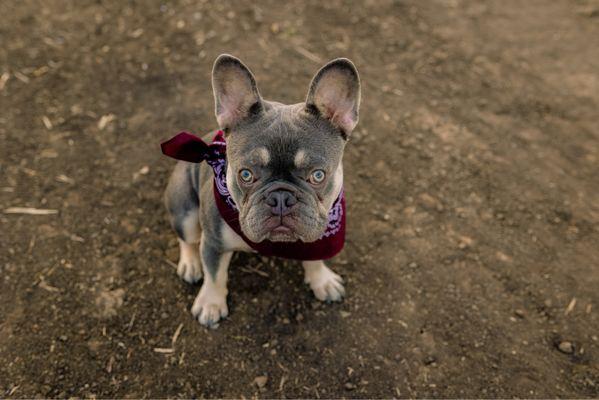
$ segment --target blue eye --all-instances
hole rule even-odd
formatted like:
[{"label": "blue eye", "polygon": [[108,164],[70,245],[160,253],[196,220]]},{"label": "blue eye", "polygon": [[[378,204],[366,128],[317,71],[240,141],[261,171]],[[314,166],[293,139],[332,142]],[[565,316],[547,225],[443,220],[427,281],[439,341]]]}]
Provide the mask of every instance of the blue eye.
[{"label": "blue eye", "polygon": [[322,183],[325,179],[326,176],[325,171],[319,169],[312,172],[310,178],[310,183],[314,184],[314,185]]},{"label": "blue eye", "polygon": [[239,175],[240,179],[245,183],[249,183],[253,182],[253,175],[251,171],[247,169],[242,169],[241,171],[240,169]]}]

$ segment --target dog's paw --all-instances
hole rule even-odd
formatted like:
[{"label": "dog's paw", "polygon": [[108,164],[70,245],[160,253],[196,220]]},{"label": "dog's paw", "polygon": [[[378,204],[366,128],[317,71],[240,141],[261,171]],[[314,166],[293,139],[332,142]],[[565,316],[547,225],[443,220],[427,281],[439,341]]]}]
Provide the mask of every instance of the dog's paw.
[{"label": "dog's paw", "polygon": [[185,244],[186,248],[181,247],[180,257],[177,268],[177,274],[185,281],[189,283],[196,283],[203,277],[201,262],[199,252],[197,246],[189,245]]},{"label": "dog's paw", "polygon": [[345,295],[345,290],[343,284],[343,279],[337,274],[324,265],[322,267],[311,271],[307,272],[305,276],[305,282],[309,285],[317,299],[321,301],[334,302],[342,300]]},{"label": "dog's paw", "polygon": [[226,301],[226,289],[221,289],[213,287],[208,287],[205,283],[194,301],[191,311],[195,318],[196,317],[201,325],[211,328],[216,328],[219,320],[228,316],[228,309]]}]

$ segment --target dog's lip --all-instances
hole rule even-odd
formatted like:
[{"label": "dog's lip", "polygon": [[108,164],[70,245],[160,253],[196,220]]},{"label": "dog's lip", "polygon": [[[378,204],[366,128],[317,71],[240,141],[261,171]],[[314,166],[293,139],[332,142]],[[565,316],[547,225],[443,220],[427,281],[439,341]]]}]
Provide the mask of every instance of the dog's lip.
[{"label": "dog's lip", "polygon": [[291,233],[292,231],[293,230],[289,227],[285,225],[281,224],[271,229],[271,232],[276,233]]}]

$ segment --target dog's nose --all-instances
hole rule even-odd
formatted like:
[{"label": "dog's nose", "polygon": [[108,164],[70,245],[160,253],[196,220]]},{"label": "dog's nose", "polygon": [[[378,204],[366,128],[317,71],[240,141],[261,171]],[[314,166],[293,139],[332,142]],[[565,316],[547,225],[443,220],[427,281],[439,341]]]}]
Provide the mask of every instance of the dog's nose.
[{"label": "dog's nose", "polygon": [[297,203],[297,199],[292,192],[285,190],[275,190],[270,193],[266,199],[266,204],[271,207],[271,212],[273,215],[284,216],[288,215],[291,211],[293,206]]}]

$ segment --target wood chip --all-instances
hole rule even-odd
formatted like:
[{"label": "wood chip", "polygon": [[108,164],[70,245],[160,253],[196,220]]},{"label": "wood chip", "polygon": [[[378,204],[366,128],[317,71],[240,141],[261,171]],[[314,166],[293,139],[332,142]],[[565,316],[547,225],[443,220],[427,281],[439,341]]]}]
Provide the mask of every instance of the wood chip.
[{"label": "wood chip", "polygon": [[106,114],[108,115],[103,115],[99,120],[97,125],[99,130],[101,130],[105,129],[107,125],[111,122],[116,119],[116,116],[113,114]]},{"label": "wood chip", "polygon": [[138,28],[130,33],[130,36],[133,38],[139,38],[144,32],[145,31],[141,28]]},{"label": "wood chip", "polygon": [[74,184],[75,182],[73,179],[63,174],[59,174],[61,175],[56,176],[56,181],[69,184]]},{"label": "wood chip", "polygon": [[51,149],[45,149],[40,152],[40,157],[43,158],[56,158],[58,157],[58,153],[55,150]]},{"label": "wood chip", "polygon": [[262,388],[265,387],[268,381],[268,377],[266,376],[259,376],[254,379],[253,384],[255,384],[258,388]]},{"label": "wood chip", "polygon": [[172,338],[172,346],[173,348],[183,328],[183,324],[181,323],[176,330]]},{"label": "wood chip", "polygon": [[53,124],[52,123],[48,117],[44,115],[43,117],[42,115],[42,121],[46,128],[46,129],[51,130],[53,128]]},{"label": "wood chip", "polygon": [[82,243],[85,242],[85,239],[82,237],[75,234],[69,234],[69,239],[73,241]]},{"label": "wood chip", "polygon": [[154,348],[154,352],[164,354],[170,354],[174,353],[175,350],[172,348]]},{"label": "wood chip", "polygon": [[10,78],[10,74],[8,72],[4,72],[0,77],[0,90],[3,90],[5,86],[5,85]]},{"label": "wood chip", "polygon": [[20,72],[16,71],[13,74],[16,78],[22,82],[28,84],[30,79],[27,76]]},{"label": "wood chip", "polygon": [[39,215],[46,215],[57,214],[59,210],[47,209],[42,209],[23,207],[10,207],[4,210],[4,214],[16,214]]},{"label": "wood chip", "polygon": [[566,309],[564,313],[566,315],[567,315],[573,311],[575,307],[577,302],[576,298],[572,298],[572,299]]},{"label": "wood chip", "polygon": [[50,68],[48,66],[44,65],[45,66],[42,66],[33,71],[33,75],[37,77],[41,76],[48,72]]}]

